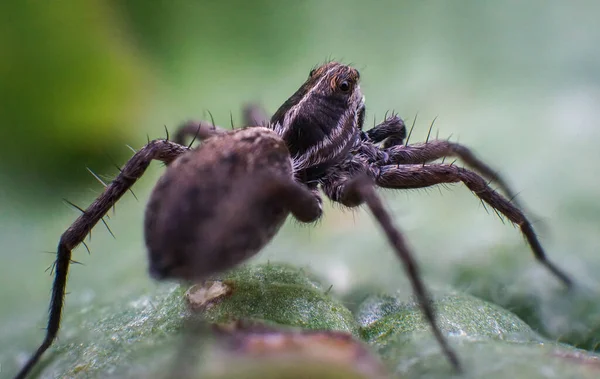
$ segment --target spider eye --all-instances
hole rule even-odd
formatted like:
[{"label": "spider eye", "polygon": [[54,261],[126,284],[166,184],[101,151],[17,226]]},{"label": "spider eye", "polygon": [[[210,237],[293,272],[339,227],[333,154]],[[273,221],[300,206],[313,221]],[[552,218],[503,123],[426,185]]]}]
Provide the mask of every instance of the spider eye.
[{"label": "spider eye", "polygon": [[309,77],[312,77],[314,74],[316,70],[317,69],[312,69],[309,74]]},{"label": "spider eye", "polygon": [[338,87],[339,87],[340,90],[344,92],[348,92],[351,88],[351,86],[349,82],[345,80],[341,82],[340,82]]}]

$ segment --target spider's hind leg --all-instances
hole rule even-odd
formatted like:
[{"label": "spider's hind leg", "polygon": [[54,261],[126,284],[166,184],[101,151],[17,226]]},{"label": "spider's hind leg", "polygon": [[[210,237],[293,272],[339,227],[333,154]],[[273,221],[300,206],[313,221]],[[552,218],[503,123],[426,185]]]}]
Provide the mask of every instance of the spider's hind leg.
[{"label": "spider's hind leg", "polygon": [[245,126],[260,126],[267,127],[269,124],[270,118],[264,109],[260,105],[254,104],[248,104],[244,106],[242,111],[243,115],[243,121]]},{"label": "spider's hind leg", "polygon": [[25,378],[44,353],[51,345],[56,337],[59,330],[66,288],[68,272],[71,261],[72,250],[82,242],[91,230],[134,183],[141,177],[152,160],[159,160],[168,163],[188,150],[186,147],[166,140],[154,140],[138,151],[125,165],[117,177],[105,187],[104,191],[75,221],[62,235],[59,242],[55,264],[55,276],[52,289],[49,311],[49,318],[46,331],[46,335],[42,343],[16,376],[17,379]]},{"label": "spider's hind leg", "polygon": [[[185,144],[187,139],[192,138],[192,143],[196,140],[202,141],[215,135],[225,133],[225,129],[217,125],[215,125],[213,121],[209,122],[205,121],[187,121],[179,126],[174,136],[173,141],[179,144]],[[248,104],[242,109],[243,117],[243,127],[260,126],[268,126],[269,122],[269,118],[264,109],[258,105],[254,104]],[[233,128],[233,115],[232,117],[232,130]]]},{"label": "spider's hind leg", "polygon": [[186,143],[186,139],[192,138],[192,144],[194,140],[204,140],[208,138],[217,134],[221,134],[225,132],[224,129],[211,123],[204,121],[188,121],[183,124],[179,126],[173,139],[174,142],[182,145]]}]

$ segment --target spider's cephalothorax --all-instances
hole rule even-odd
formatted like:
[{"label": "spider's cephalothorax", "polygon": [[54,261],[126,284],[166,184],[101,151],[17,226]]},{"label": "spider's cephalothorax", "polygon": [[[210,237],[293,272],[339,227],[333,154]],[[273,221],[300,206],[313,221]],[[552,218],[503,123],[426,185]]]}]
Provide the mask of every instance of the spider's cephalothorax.
[{"label": "spider's cephalothorax", "polygon": [[[393,115],[368,131],[362,131],[365,111],[364,99],[359,86],[359,73],[354,68],[331,61],[311,71],[310,76],[295,94],[282,105],[269,122],[260,108],[254,107],[245,111],[246,125],[264,126],[227,131],[203,122],[189,122],[182,126],[174,140],[154,140],[135,153],[104,191],[61,236],[58,247],[46,338],[16,377],[24,378],[52,343],[58,333],[72,251],[145,171],[152,160],[161,160],[169,165],[152,192],[146,211],[145,234],[151,275],[158,279],[171,278],[189,280],[201,279],[232,267],[258,252],[273,236],[290,213],[301,222],[314,222],[322,213],[319,189],[331,200],[350,207],[365,203],[381,227],[405,268],[420,306],[445,354],[455,367],[459,369],[459,361],[435,322],[435,317],[416,265],[402,235],[396,227],[375,191],[375,186],[396,189],[419,188],[440,184],[462,182],[481,200],[519,227],[530,245],[537,260],[569,286],[570,278],[548,260],[528,220],[518,206],[489,187],[487,181],[493,179],[507,196],[514,198],[514,193],[497,173],[481,161],[466,147],[442,139],[409,145],[404,143],[406,129],[402,119]],[[434,161],[449,156],[461,158],[472,170]],[[200,147],[191,149],[182,143],[187,135],[204,140]]]},{"label": "spider's cephalothorax", "polygon": [[359,136],[360,131],[357,127],[362,124],[364,117],[364,97],[360,89],[358,71],[351,67],[334,62],[330,62],[311,71],[308,79],[277,111],[271,119],[271,128],[285,140],[294,161],[294,168],[298,179],[304,182],[309,182],[320,178],[329,167],[345,159],[347,154]]}]

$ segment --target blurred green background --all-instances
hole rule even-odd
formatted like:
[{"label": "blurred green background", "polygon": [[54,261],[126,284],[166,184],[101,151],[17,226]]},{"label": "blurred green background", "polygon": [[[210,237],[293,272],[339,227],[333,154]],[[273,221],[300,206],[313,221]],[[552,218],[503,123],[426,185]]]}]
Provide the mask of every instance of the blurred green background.
[{"label": "blurred green background", "polygon": [[[599,124],[600,112],[600,3],[593,1],[415,2],[397,1],[133,1],[52,1],[0,2],[0,188],[0,356],[6,365],[27,356],[42,337],[52,278],[43,270],[52,263],[59,236],[79,214],[61,200],[64,197],[85,208],[103,189],[85,167],[110,179],[131,154],[126,144],[139,148],[150,138],[164,137],[164,124],[171,130],[188,118],[207,118],[210,110],[218,124],[228,126],[231,111],[235,122],[241,121],[240,108],[246,102],[260,102],[272,113],[304,80],[313,66],[333,58],[359,68],[367,104],[369,125],[393,109],[408,121],[420,113],[412,140],[424,140],[430,121],[437,116],[434,133],[472,147],[481,157],[504,174],[534,215],[541,239],[550,257],[588,287],[597,289],[600,276],[599,234],[600,226]],[[487,214],[477,199],[460,185],[435,190],[385,192],[386,201],[413,248],[431,286],[451,285],[509,307],[548,336],[558,338],[575,333],[586,334],[600,323],[596,311],[590,321],[571,314],[570,305],[546,291],[559,285],[535,263],[518,230]],[[406,286],[403,271],[369,214],[330,207],[316,229],[289,223],[257,260],[287,261],[312,268],[342,297],[371,288],[394,290]],[[156,163],[134,188],[139,202],[127,193],[108,222],[117,237],[115,241],[101,225],[94,230],[90,256],[80,247],[73,257],[85,266],[73,266],[69,282],[66,312],[95,303],[113,302],[128,294],[155,290],[159,285],[149,279],[142,237],[142,219],[145,201],[162,168]],[[597,341],[583,338],[580,343],[587,348],[597,347]]]}]

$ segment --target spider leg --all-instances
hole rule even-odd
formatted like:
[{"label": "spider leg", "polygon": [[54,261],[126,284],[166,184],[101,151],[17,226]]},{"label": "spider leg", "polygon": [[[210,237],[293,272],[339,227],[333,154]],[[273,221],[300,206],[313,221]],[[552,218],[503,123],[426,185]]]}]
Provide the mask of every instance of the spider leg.
[{"label": "spider leg", "polygon": [[244,125],[249,126],[262,126],[267,127],[269,124],[270,118],[264,109],[260,106],[256,104],[249,104],[243,107],[243,119]]},{"label": "spider leg", "polygon": [[185,144],[186,139],[190,137],[194,139],[204,140],[214,135],[224,133],[226,130],[209,122],[203,121],[188,121],[180,126],[177,130],[172,142],[182,145]]},{"label": "spider leg", "polygon": [[549,270],[568,287],[572,286],[572,281],[569,276],[549,261],[538,239],[530,222],[519,208],[490,187],[482,177],[474,172],[454,165],[436,164],[414,164],[410,165],[390,165],[374,168],[376,184],[381,187],[398,189],[421,188],[444,183],[451,183],[462,182],[476,195],[482,200],[498,211],[519,227],[530,246],[536,259]]},{"label": "spider leg", "polygon": [[364,202],[383,229],[390,243],[401,260],[412,285],[415,296],[427,321],[430,325],[434,335],[448,359],[457,371],[462,371],[459,359],[444,337],[436,322],[436,318],[424,285],[421,279],[417,264],[413,258],[403,236],[394,224],[390,215],[385,208],[379,196],[376,194],[373,181],[365,174],[360,174],[349,180],[340,180],[332,186],[324,186],[323,188],[330,198],[352,208]]},{"label": "spider leg", "polygon": [[[227,131],[223,128],[211,122],[203,121],[189,121],[179,126],[173,139],[174,142],[182,145],[185,144],[186,139],[191,137],[195,140],[204,140],[214,135],[224,133]],[[244,126],[267,126],[269,122],[269,118],[264,110],[259,105],[251,104],[244,107],[243,112],[243,119]]]},{"label": "spider leg", "polygon": [[[321,217],[322,213],[322,200],[317,189],[310,189],[304,185],[297,182],[291,179],[281,179],[276,181],[276,191],[275,195],[282,201],[296,219],[301,222],[308,223],[312,223]],[[269,180],[273,181],[273,177]]]},{"label": "spider leg", "polygon": [[407,135],[406,128],[403,120],[396,115],[392,114],[390,117],[385,117],[384,121],[365,132],[366,137],[372,142],[377,143],[384,141],[383,146],[385,148],[402,144]]},{"label": "spider leg", "polygon": [[[244,192],[242,196],[238,197],[237,201],[244,208],[247,201],[264,197],[271,203],[278,203],[285,208],[299,221],[305,223],[311,223],[322,217],[322,200],[317,188],[311,188],[294,180],[292,177],[270,174],[259,174],[247,180]],[[227,225],[227,222],[220,223]]]},{"label": "spider leg", "polygon": [[396,145],[386,150],[390,158],[384,163],[389,164],[423,164],[431,162],[441,158],[450,157],[455,157],[459,158],[467,165],[487,179],[495,181],[508,198],[516,204],[519,208],[524,209],[516,200],[517,193],[512,190],[504,178],[493,169],[481,160],[468,148],[462,145],[444,140],[433,140],[433,141],[405,146]]},{"label": "spider leg", "polygon": [[72,250],[80,244],[91,230],[132,185],[141,177],[152,160],[159,160],[168,163],[187,151],[187,147],[165,140],[154,140],[138,151],[125,165],[117,177],[105,187],[104,191],[75,221],[62,235],[59,242],[57,252],[55,276],[53,284],[49,309],[49,318],[45,338],[34,354],[17,375],[17,379],[24,378],[38,361],[42,355],[51,345],[59,330],[69,267],[71,260]]}]

